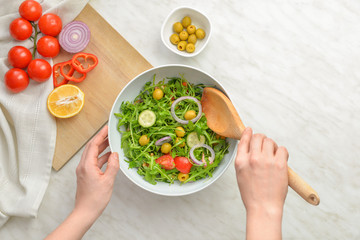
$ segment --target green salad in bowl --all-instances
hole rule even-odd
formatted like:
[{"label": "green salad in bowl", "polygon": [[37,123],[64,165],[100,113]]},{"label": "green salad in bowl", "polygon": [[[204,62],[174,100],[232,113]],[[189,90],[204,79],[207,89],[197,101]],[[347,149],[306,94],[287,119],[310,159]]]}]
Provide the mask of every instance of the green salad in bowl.
[{"label": "green salad in bowl", "polygon": [[[200,101],[205,84],[193,84],[187,81],[183,76],[177,77],[170,77],[157,81],[154,74],[153,80],[146,83],[138,96],[132,101],[122,102],[119,113],[114,114],[119,119],[117,127],[121,135],[121,146],[130,168],[136,168],[139,175],[144,176],[145,180],[152,184],[159,182],[173,183],[177,181],[184,183],[192,182],[212,176],[213,172],[228,151],[229,145],[224,138],[218,135],[208,128],[205,116],[202,112]],[[125,129],[121,130],[122,125]]]},{"label": "green salad in bowl", "polygon": [[224,91],[221,85],[209,75],[195,68],[182,65],[167,65],[148,70],[135,78],[124,88],[115,101],[109,119],[109,139],[111,151],[118,152],[120,157],[120,167],[124,174],[137,185],[151,192],[163,195],[174,196],[184,195],[196,192],[208,186],[217,180],[225,171],[234,158],[236,150],[236,140],[225,138],[214,133],[207,125],[206,118],[202,111],[201,100],[203,88],[211,86]]}]

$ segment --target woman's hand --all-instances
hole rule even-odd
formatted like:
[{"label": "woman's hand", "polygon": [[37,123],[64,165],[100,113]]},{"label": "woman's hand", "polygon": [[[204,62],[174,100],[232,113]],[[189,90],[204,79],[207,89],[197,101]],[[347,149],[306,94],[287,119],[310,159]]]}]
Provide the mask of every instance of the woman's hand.
[{"label": "woman's hand", "polygon": [[[76,170],[77,180],[77,187],[75,205],[74,211],[79,211],[88,215],[91,219],[95,219],[99,217],[107,205],[110,200],[113,190],[114,183],[116,175],[119,169],[119,163],[118,154],[109,152],[106,153],[100,157],[99,156],[109,145],[107,137],[108,127],[106,126],[91,140],[90,140],[86,146],[79,164]],[[101,169],[106,162],[108,166],[104,172]]]},{"label": "woman's hand", "polygon": [[257,134],[253,135],[251,129],[247,128],[244,132],[238,146],[237,156],[235,162],[235,166],[238,184],[243,202],[247,212],[247,235],[248,239],[277,239],[281,238],[281,223],[284,204],[288,188],[288,178],[287,165],[288,153],[285,147],[278,147],[276,143],[271,139],[262,134]]},{"label": "woman's hand", "polygon": [[[76,170],[77,178],[77,187],[75,204],[75,208],[62,224],[58,227],[49,235],[45,238],[46,240],[59,239],[65,239],[70,240],[81,239],[82,237],[104,210],[110,200],[112,194],[115,178],[119,169],[119,161],[118,154],[108,152],[100,157],[99,156],[109,145],[107,137],[108,128],[106,125],[93,139],[89,141],[85,148],[78,166]],[[108,164],[104,173],[101,169],[106,162]]]}]

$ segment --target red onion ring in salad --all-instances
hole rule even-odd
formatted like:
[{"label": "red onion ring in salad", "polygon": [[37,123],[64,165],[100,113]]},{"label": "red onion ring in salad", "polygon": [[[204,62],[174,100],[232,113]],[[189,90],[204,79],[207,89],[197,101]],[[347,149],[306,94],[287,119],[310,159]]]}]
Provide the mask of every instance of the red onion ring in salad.
[{"label": "red onion ring in salad", "polygon": [[88,27],[84,22],[78,21],[74,21],[69,23],[64,27],[60,33],[59,38],[59,42],[62,48],[66,51],[70,53],[75,53],[80,52],[85,49],[85,48],[88,44],[90,40],[90,31]]},{"label": "red onion ring in salad", "polygon": [[198,148],[203,147],[209,150],[211,154],[211,157],[210,155],[209,160],[210,164],[213,163],[213,162],[215,158],[215,153],[213,149],[209,146],[205,144],[196,144],[198,145],[194,145],[190,150],[190,157],[194,164],[201,166],[205,164],[205,165],[207,164],[197,159],[196,158],[194,154],[194,150]]},{"label": "red onion ring in salad", "polygon": [[167,137],[164,137],[156,141],[155,144],[156,146],[160,146],[165,143],[169,142],[173,139],[169,136],[165,136]]},{"label": "red onion ring in salad", "polygon": [[192,121],[194,123],[199,119],[200,119],[202,113],[202,109],[200,101],[194,97],[188,96],[184,96],[177,99],[172,103],[171,108],[171,114],[174,119],[178,122],[182,124],[188,124],[190,120],[183,120],[176,116],[175,112],[175,108],[177,104],[181,101],[189,99],[189,100],[193,100],[198,105],[199,111],[196,117],[191,120],[190,121]]}]

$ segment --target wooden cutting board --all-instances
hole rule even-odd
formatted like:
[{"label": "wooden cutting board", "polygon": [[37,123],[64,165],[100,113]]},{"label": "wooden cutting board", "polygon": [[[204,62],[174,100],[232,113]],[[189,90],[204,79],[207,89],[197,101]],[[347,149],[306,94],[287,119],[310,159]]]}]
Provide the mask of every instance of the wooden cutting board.
[{"label": "wooden cutting board", "polygon": [[[77,115],[68,119],[56,119],[57,127],[57,134],[55,151],[52,166],[56,171],[63,167],[68,160],[107,122],[112,105],[118,94],[131,79],[142,72],[152,67],[126,40],[103,19],[88,3],[75,20],[86,22],[91,32],[91,39],[89,44],[84,51],[90,53],[95,54],[98,58],[99,62],[96,68],[89,73],[83,82],[76,84],[85,94],[85,104],[81,112]],[[61,50],[60,54],[54,59],[54,63],[66,61],[71,59],[73,55]]]}]

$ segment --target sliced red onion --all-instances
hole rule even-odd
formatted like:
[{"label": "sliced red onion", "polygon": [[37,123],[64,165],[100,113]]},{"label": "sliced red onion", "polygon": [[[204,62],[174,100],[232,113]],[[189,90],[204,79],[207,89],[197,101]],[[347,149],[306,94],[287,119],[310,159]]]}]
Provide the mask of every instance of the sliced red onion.
[{"label": "sliced red onion", "polygon": [[[199,165],[199,166],[206,165],[206,161],[204,160],[204,162],[201,160],[196,159],[195,155],[194,154],[194,150],[198,148],[203,147],[209,150],[211,154],[211,157],[210,155],[209,160],[210,164],[213,163],[213,162],[215,158],[215,153],[213,149],[209,146],[205,144],[198,144],[194,146],[190,149],[190,157],[194,164]],[[202,157],[204,158],[204,156]]]},{"label": "sliced red onion", "polygon": [[79,21],[74,21],[69,23],[64,27],[60,33],[59,38],[59,42],[62,48],[66,51],[70,53],[75,53],[80,52],[85,49],[85,48],[88,44],[90,40],[90,30],[87,25],[83,22]]},{"label": "sliced red onion", "polygon": [[160,146],[165,143],[169,142],[173,139],[169,136],[165,137],[164,137],[156,141],[155,144],[156,146]]},{"label": "sliced red onion", "polygon": [[190,120],[183,120],[176,116],[175,112],[175,108],[177,104],[181,101],[189,99],[194,101],[198,105],[199,111],[196,117],[191,120],[190,121],[192,121],[194,123],[199,119],[200,119],[202,112],[202,107],[200,101],[194,97],[188,96],[184,96],[177,99],[172,103],[171,108],[171,114],[174,119],[178,122],[182,124],[188,124]]}]

